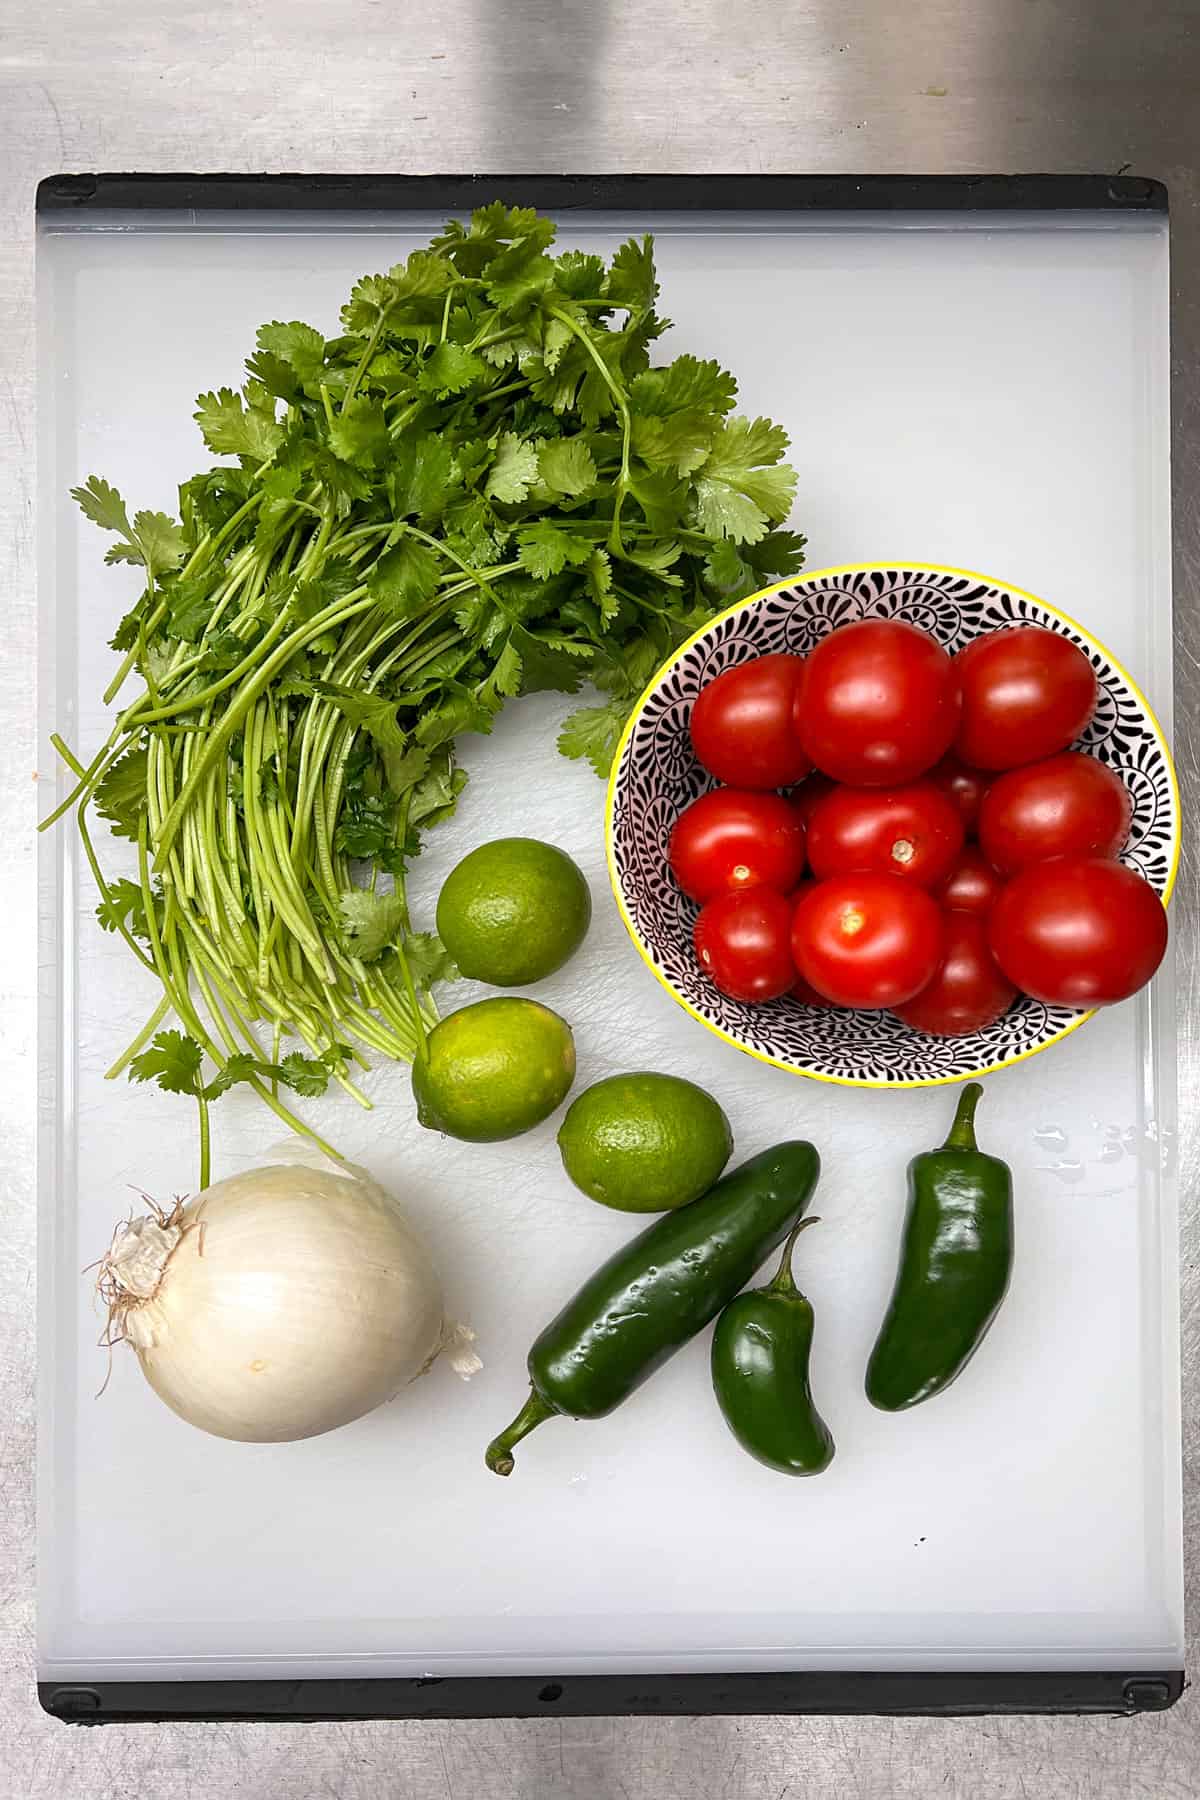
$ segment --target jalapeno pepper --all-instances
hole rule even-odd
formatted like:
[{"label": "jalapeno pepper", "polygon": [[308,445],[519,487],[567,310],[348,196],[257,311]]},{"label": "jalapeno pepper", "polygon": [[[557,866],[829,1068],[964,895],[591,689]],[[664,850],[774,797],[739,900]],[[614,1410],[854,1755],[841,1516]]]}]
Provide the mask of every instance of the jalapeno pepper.
[{"label": "jalapeno pepper", "polygon": [[874,1405],[889,1412],[908,1408],[940,1392],[956,1379],[978,1348],[1001,1303],[1009,1283],[1013,1251],[1013,1215],[1010,1171],[1005,1163],[977,1149],[973,1116],[983,1088],[976,1082],[964,1087],[949,1135],[941,1148],[915,1157],[908,1167],[909,1198],[897,1276],[890,1305],[868,1364],[865,1392]]},{"label": "jalapeno pepper", "polygon": [[768,1285],[739,1294],[721,1313],[714,1332],[711,1354],[712,1385],[726,1422],[742,1447],[759,1461],[777,1472],[800,1476],[817,1474],[828,1466],[834,1455],[833,1437],[814,1404],[808,1373],[814,1321],[812,1305],[796,1286],[791,1267],[795,1238],[816,1219],[799,1220],[787,1240],[778,1272]]},{"label": "jalapeno pepper", "polygon": [[578,1419],[602,1417],[614,1409],[664,1362],[694,1336],[735,1296],[805,1211],[819,1176],[820,1158],[811,1143],[795,1141],[766,1150],[720,1180],[700,1198],[660,1218],[609,1259],[539,1335],[528,1356],[531,1393],[519,1415],[487,1448],[486,1463],[497,1474],[511,1474],[515,1444],[555,1413]]}]

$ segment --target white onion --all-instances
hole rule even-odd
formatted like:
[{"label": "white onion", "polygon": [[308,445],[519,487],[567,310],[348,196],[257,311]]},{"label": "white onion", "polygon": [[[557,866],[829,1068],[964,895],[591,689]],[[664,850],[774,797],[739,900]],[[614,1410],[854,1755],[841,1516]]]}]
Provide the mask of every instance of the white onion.
[{"label": "white onion", "polygon": [[186,1204],[120,1225],[101,1267],[98,1287],[109,1308],[109,1342],[129,1341],[152,1388],[181,1418],[214,1436],[248,1442],[284,1442],[310,1437],[351,1422],[395,1395],[446,1350],[456,1371],[468,1376],[482,1365],[469,1348],[473,1333],[445,1318],[441,1285],[426,1249],[392,1198],[361,1169],[330,1162],[302,1146],[288,1147],[269,1165],[222,1180]]}]

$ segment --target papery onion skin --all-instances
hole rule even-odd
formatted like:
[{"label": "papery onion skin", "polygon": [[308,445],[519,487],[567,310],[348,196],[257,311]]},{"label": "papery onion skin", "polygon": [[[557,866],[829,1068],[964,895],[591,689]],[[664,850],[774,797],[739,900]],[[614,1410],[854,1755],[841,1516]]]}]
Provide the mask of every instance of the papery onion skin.
[{"label": "papery onion skin", "polygon": [[[167,1258],[154,1296],[129,1306],[120,1323],[152,1388],[181,1419],[215,1436],[245,1442],[283,1442],[308,1438],[347,1424],[380,1405],[426,1369],[443,1348],[470,1335],[445,1320],[441,1285],[429,1255],[393,1199],[366,1174],[346,1164],[345,1173],[296,1163],[258,1168],[217,1183],[187,1204],[179,1218],[184,1233]],[[466,1374],[479,1360],[469,1355],[456,1359]]]}]

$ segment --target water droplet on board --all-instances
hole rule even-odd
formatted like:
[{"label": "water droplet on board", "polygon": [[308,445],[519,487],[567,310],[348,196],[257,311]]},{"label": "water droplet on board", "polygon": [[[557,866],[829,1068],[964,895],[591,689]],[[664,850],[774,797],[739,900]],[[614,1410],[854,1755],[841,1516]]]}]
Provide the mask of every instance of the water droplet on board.
[{"label": "water droplet on board", "polygon": [[1058,1126],[1049,1125],[1038,1127],[1034,1133],[1034,1141],[1039,1147],[1048,1151],[1061,1151],[1067,1149],[1068,1139],[1065,1132]]},{"label": "water droplet on board", "polygon": [[1119,1139],[1115,1141],[1106,1141],[1101,1147],[1098,1160],[1103,1164],[1111,1164],[1123,1161],[1125,1153],[1125,1149]]},{"label": "water droplet on board", "polygon": [[1038,1165],[1039,1172],[1054,1173],[1061,1182],[1072,1185],[1076,1184],[1084,1178],[1085,1172],[1083,1163],[1074,1159],[1064,1159],[1049,1165]]}]

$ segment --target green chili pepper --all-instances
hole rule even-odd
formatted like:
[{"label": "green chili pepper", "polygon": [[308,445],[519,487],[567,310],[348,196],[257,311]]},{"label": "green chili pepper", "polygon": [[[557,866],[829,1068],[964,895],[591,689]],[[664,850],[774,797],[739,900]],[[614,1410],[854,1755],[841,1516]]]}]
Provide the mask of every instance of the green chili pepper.
[{"label": "green chili pepper", "polygon": [[819,1221],[805,1218],[796,1223],[785,1246],[779,1269],[771,1283],[736,1296],[719,1316],[712,1341],[711,1366],[714,1391],[728,1425],[742,1447],[767,1467],[791,1475],[813,1475],[827,1468],[836,1450],[831,1433],[813,1403],[809,1377],[809,1362],[814,1323],[811,1303],[796,1288],[791,1266],[794,1243],[801,1230]]},{"label": "green chili pepper", "polygon": [[976,1082],[964,1087],[950,1132],[942,1148],[914,1157],[908,1169],[909,1197],[898,1271],[891,1302],[867,1368],[866,1392],[873,1405],[890,1412],[910,1407],[942,1391],[959,1375],[980,1344],[1001,1303],[1009,1283],[1013,1251],[1011,1175],[1007,1165],[977,1149],[973,1115],[983,1088]]},{"label": "green chili pepper", "polygon": [[504,1476],[513,1470],[513,1447],[538,1425],[556,1414],[582,1419],[600,1417],[612,1411],[656,1369],[702,1329],[736,1295],[807,1208],[819,1174],[820,1160],[812,1144],[795,1140],[767,1150],[724,1177],[698,1199],[658,1219],[608,1260],[540,1334],[528,1355],[531,1395],[515,1420],[487,1447],[486,1464]]}]

